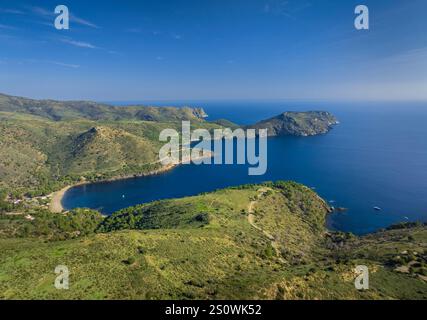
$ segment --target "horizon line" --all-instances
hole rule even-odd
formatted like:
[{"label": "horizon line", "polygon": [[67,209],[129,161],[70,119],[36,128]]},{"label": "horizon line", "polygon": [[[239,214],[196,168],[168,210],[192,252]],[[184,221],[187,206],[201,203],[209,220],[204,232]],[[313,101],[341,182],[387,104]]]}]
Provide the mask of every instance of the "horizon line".
[{"label": "horizon line", "polygon": [[416,103],[427,103],[427,99],[418,99],[414,98],[410,99],[392,99],[382,98],[374,99],[334,98],[293,98],[289,97],[273,98],[269,97],[249,98],[211,98],[152,98],[130,99],[108,99],[78,98],[68,98],[46,97],[31,97],[26,95],[14,94],[9,94],[0,92],[0,95],[33,100],[49,100],[67,102],[71,102],[86,101],[104,104],[118,105],[125,104],[129,105],[134,104],[152,103],[171,102],[179,103],[188,102],[208,102],[212,101],[221,102],[257,102],[264,101],[279,102],[283,101],[306,102],[340,102],[344,103],[359,102],[372,103],[376,102],[397,103],[407,102]]}]

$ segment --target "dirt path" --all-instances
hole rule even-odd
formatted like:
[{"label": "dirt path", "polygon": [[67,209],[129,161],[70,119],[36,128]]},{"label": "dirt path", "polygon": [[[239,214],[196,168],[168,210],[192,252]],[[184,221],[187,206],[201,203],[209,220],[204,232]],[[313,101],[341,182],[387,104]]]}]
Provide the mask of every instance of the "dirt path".
[{"label": "dirt path", "polygon": [[[254,207],[258,204],[258,200],[254,200],[256,201],[251,201],[248,206],[248,216],[247,218],[250,225],[257,230],[263,233],[264,236],[268,238],[271,242],[271,245],[275,251],[276,255],[278,258],[280,262],[285,263],[287,262],[282,258],[280,250],[280,246],[273,235],[272,235],[267,231],[263,229],[255,224]],[[267,192],[272,189],[266,188],[262,188],[257,191],[259,192],[256,199],[259,199]]]}]

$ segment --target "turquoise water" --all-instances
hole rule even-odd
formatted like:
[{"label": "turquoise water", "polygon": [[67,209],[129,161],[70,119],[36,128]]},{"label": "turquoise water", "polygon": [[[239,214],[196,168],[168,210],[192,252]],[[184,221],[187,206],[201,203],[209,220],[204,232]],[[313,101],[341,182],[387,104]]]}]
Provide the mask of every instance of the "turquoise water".
[{"label": "turquoise water", "polygon": [[[268,140],[268,170],[264,176],[248,176],[246,165],[184,165],[162,175],[81,186],[70,189],[63,199],[64,208],[87,207],[97,209],[108,214],[125,207],[155,200],[193,195],[233,185],[274,180],[294,180],[313,188],[325,199],[335,206],[348,208],[347,212],[332,214],[328,220],[328,228],[361,234],[368,233],[401,221],[427,221],[427,104],[417,103],[362,103],[356,104],[285,102],[193,102],[189,105],[202,105],[210,115],[210,119],[226,118],[241,124],[252,123],[287,110],[326,110],[334,113],[341,122],[329,134],[312,137],[276,137]],[[375,206],[381,207],[383,211],[374,211]]]}]

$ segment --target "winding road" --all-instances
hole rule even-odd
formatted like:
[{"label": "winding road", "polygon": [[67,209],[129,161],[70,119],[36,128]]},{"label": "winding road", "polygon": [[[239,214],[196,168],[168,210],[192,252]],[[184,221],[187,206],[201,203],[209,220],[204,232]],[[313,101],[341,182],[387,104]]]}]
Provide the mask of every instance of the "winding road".
[{"label": "winding road", "polygon": [[[254,200],[249,203],[248,208],[248,216],[247,218],[250,225],[257,230],[263,233],[264,236],[268,238],[271,242],[271,246],[274,248],[276,255],[281,263],[286,263],[281,254],[280,247],[279,243],[276,240],[274,236],[267,231],[263,229],[255,224],[254,207],[258,204],[258,200]],[[273,190],[269,188],[262,188],[257,191],[259,192],[256,199],[260,199],[263,195],[269,191]]]}]

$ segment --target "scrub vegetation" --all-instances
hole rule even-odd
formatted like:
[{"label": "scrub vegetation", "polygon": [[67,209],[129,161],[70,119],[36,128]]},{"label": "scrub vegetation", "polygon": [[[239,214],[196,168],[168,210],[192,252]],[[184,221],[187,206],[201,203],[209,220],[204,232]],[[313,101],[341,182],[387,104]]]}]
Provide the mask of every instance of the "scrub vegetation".
[{"label": "scrub vegetation", "polygon": [[[1,214],[0,265],[0,298],[7,299],[273,299],[427,299],[426,265],[427,226],[420,224],[400,225],[368,236],[358,237],[349,234],[329,232],[324,226],[329,209],[326,203],[307,187],[291,182],[279,182],[235,187],[187,198],[159,201],[125,209],[105,218],[93,211],[84,209],[57,215],[46,212],[31,212],[32,222],[21,216],[12,217]],[[66,265],[70,270],[70,290],[58,290],[53,286],[56,275],[53,271],[57,265]],[[370,271],[370,290],[358,291],[354,286],[356,265],[367,265]],[[28,233],[21,232],[26,226],[30,226]],[[46,232],[39,232],[47,226]]]}]

